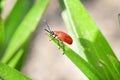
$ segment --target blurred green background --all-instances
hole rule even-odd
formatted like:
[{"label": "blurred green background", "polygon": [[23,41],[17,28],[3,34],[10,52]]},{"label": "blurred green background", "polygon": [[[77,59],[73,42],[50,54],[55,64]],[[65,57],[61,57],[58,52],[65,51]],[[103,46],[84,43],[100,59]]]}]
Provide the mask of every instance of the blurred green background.
[{"label": "blurred green background", "polygon": [[[27,59],[24,66],[23,67],[22,72],[30,77],[34,80],[84,80],[84,75],[81,73],[80,73],[78,69],[66,56],[62,55],[62,54],[56,46],[51,42],[49,40],[44,29],[46,27],[42,21],[45,19],[47,20],[52,30],[61,30],[67,32],[65,25],[61,17],[59,4],[58,4],[57,0],[50,0],[49,6],[48,7],[43,17],[42,18],[41,22],[36,30],[33,35],[29,49],[27,57]],[[110,44],[112,48],[116,54],[118,58],[119,60],[120,58],[120,35],[120,27],[118,23],[118,13],[120,13],[120,4],[119,6],[120,1],[118,0],[112,1],[114,0],[82,0],[82,1],[84,5],[87,9],[88,11],[99,27],[101,31],[104,35]],[[2,15],[2,17],[5,18],[10,10],[14,4],[14,2],[17,0],[6,0],[5,6]]]}]

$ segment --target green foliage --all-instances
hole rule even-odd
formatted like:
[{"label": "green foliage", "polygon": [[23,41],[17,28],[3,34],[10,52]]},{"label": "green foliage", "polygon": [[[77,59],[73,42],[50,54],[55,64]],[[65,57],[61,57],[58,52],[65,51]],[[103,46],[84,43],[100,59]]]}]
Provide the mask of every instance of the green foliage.
[{"label": "green foliage", "polygon": [[[20,73],[21,72],[16,71],[21,69],[24,62],[27,51],[32,33],[34,32],[42,16],[48,4],[49,0],[38,0],[34,5],[34,0],[17,0],[17,1],[7,17],[5,18],[7,19],[3,20],[0,15],[0,61],[1,62],[3,63],[0,63],[0,79],[5,80],[32,80],[28,78],[24,76]],[[1,7],[0,5],[0,10],[1,12],[4,5],[3,5]],[[17,70],[12,69],[13,68],[16,68]],[[8,65],[5,65],[6,63]],[[13,67],[11,68],[8,67]],[[5,0],[1,0],[3,1]],[[4,62],[5,64],[3,64]],[[2,12],[0,13],[1,14]]]},{"label": "green foliage", "polygon": [[13,31],[14,33],[15,31],[19,26],[23,20],[24,19],[31,8],[33,6],[34,0],[18,0],[14,6],[10,13],[7,17],[5,21],[5,34],[6,32],[5,37],[5,42],[6,46],[9,42],[9,41],[13,35]]},{"label": "green foliage", "polygon": [[33,80],[25,76],[21,73],[14,69],[0,62],[0,80]]},{"label": "green foliage", "polygon": [[2,19],[0,15],[0,51],[1,51],[4,40],[4,24]]},{"label": "green foliage", "polygon": [[[76,51],[74,53],[70,48],[65,45],[65,53],[70,60],[89,78],[87,79],[94,80],[119,80],[120,76],[120,70],[119,72],[120,66],[120,64],[116,56],[112,50],[108,43],[98,28],[94,21],[90,16],[84,7],[79,0],[58,0],[60,1],[60,5],[62,9],[62,16],[67,26],[69,32],[72,37],[74,42],[73,45],[75,48],[72,49]],[[76,50],[77,48],[77,52]],[[84,63],[86,64],[83,64]],[[85,67],[82,67],[83,66]],[[86,69],[83,69],[84,68]],[[89,76],[90,75],[92,76]]]},{"label": "green foliage", "polygon": [[44,1],[41,0],[38,2],[37,3],[29,12],[21,23],[16,30],[11,39],[9,45],[8,43],[8,48],[7,48],[3,57],[1,61],[5,63],[9,62],[8,61],[15,53],[24,43],[30,36],[34,30],[35,30],[38,23],[41,17],[46,6],[48,2],[48,0]]},{"label": "green foliage", "polygon": [[[64,53],[76,66],[81,69],[82,72],[83,70],[84,75],[85,73],[87,77],[92,80],[95,79],[93,80],[98,80],[100,79],[96,76],[100,76],[99,75],[94,67],[86,62],[85,60],[74,51],[65,44],[64,45],[64,49],[65,49]],[[59,46],[58,43],[58,41],[55,37],[54,39],[52,35],[49,35],[50,38],[54,40],[52,41],[55,42],[56,46],[57,44],[61,49],[62,51],[63,49],[63,45],[60,40],[59,43],[60,41]]]},{"label": "green foliage", "polygon": [[[61,40],[59,46],[58,43],[58,39],[54,38],[53,40],[60,48],[71,61],[84,73],[89,80],[119,80],[120,76],[120,63],[106,40],[98,28],[94,21],[90,16],[82,4],[79,0],[59,0],[60,5],[62,10],[62,16],[65,23],[69,32],[73,39],[73,44],[74,48],[69,48],[69,46],[65,44],[64,45],[65,52],[63,49],[63,45]],[[48,4],[49,0],[38,0],[38,2],[34,3],[34,0],[17,0],[17,1],[13,8],[5,20],[2,19],[1,14],[0,17],[0,61],[1,59],[0,66],[0,80],[32,80],[21,73],[17,71],[21,69],[24,62],[27,51],[32,33],[34,32]],[[4,6],[4,0],[0,0],[0,15],[2,12],[2,10]],[[51,35],[48,36],[52,39],[54,37]],[[120,13],[118,17],[120,23]],[[16,68],[18,70],[16,70],[12,68]]]}]

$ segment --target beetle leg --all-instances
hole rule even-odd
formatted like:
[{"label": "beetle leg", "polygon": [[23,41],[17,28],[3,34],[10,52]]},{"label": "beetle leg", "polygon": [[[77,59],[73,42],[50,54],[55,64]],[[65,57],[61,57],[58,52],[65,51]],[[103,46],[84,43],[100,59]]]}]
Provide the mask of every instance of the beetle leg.
[{"label": "beetle leg", "polygon": [[[63,41],[62,41],[59,39],[57,39],[57,43],[59,47],[58,49],[60,49],[60,45],[61,47],[60,42],[62,43],[63,54],[64,56],[65,48],[64,50],[64,45]],[[53,39],[58,36],[53,36],[55,37],[51,39]]]},{"label": "beetle leg", "polygon": [[59,46],[59,50],[61,45],[62,48],[63,50],[63,54],[64,56],[65,48],[64,50],[64,45],[63,40],[62,42],[59,38],[59,40],[57,40],[62,43],[60,46],[60,43],[58,44]]},{"label": "beetle leg", "polygon": [[64,50],[64,45],[63,41],[61,41],[62,43],[63,50],[63,54],[64,56],[65,48]]},{"label": "beetle leg", "polygon": [[59,44],[60,40],[58,38],[57,41],[59,48],[57,49],[60,49],[60,42]]}]

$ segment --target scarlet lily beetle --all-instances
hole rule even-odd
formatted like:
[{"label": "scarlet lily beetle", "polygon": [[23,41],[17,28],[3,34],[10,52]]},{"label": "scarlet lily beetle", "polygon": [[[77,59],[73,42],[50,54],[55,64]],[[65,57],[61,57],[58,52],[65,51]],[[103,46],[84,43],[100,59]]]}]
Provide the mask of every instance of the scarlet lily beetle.
[{"label": "scarlet lily beetle", "polygon": [[[46,26],[47,24],[48,29],[43,29],[52,35],[54,35],[54,38],[58,38],[58,45],[60,40],[62,43],[64,42],[70,45],[71,45],[73,41],[71,37],[66,33],[62,31],[51,31],[50,27],[49,26],[45,20]],[[63,45],[63,50],[64,52],[64,43]],[[63,53],[63,54],[64,54],[65,53]]]}]

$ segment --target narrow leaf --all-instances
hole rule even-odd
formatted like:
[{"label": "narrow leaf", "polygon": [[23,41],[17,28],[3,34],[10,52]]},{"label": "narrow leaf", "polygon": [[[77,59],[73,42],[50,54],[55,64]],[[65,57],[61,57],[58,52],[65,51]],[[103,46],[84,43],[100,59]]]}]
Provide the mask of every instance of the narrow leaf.
[{"label": "narrow leaf", "polygon": [[66,24],[66,26],[68,30],[70,35],[72,36],[73,40],[73,50],[83,58],[87,61],[86,57],[84,53],[84,49],[81,45],[78,38],[76,37],[74,32],[73,29],[74,26],[70,23],[70,19],[69,18],[66,10],[64,10],[63,12],[62,10],[62,15],[63,19]]},{"label": "narrow leaf", "polygon": [[[79,0],[64,0],[65,2],[66,7],[68,12],[69,17],[71,18],[71,22],[74,26],[73,29],[75,33],[76,31],[76,34],[75,34],[78,38],[79,40],[82,44],[83,47],[87,49],[87,47],[90,48],[92,48],[93,45],[93,49],[90,50],[93,50],[92,53],[95,49],[95,53],[99,54],[97,55],[104,58],[103,56],[104,56],[108,57],[105,55],[109,53],[117,58],[116,57],[109,45],[99,30],[97,26],[89,15],[88,13],[80,2]],[[87,44],[85,43],[91,43],[91,45]],[[101,44],[102,41],[102,46]],[[101,53],[98,52],[103,52]],[[104,44],[104,48],[103,46]]]},{"label": "narrow leaf", "polygon": [[4,24],[2,19],[0,15],[0,57],[1,55],[1,50],[3,46],[4,38]]},{"label": "narrow leaf", "polygon": [[9,41],[17,28],[18,28],[18,26],[24,18],[33,5],[34,4],[34,0],[17,0],[17,1],[10,13],[7,17],[5,21],[5,34],[6,32],[5,39],[6,37],[5,42],[5,48],[9,42]]},{"label": "narrow leaf", "polygon": [[22,48],[24,50],[23,54],[19,59],[17,65],[14,67],[18,70],[21,70],[26,59],[26,58],[28,51],[29,46],[31,38],[31,36],[25,43]]},{"label": "narrow leaf", "polygon": [[[113,76],[112,75],[112,74],[108,74],[108,72],[111,73],[110,72],[105,64],[102,60],[97,61],[99,62],[99,65],[105,74],[106,78],[106,80],[114,80]],[[101,72],[100,74],[102,74]]]},{"label": "narrow leaf", "polygon": [[[96,70],[93,66],[89,64],[80,56],[70,48],[66,45],[64,43],[64,52],[67,57],[81,70],[88,78],[88,79],[93,80],[102,80],[102,79]],[[63,50],[63,47],[62,44],[63,46],[62,42],[59,41],[60,42],[58,45],[58,40],[55,38],[52,37],[54,36],[49,35],[50,38],[54,40],[53,41],[56,45],[60,47],[61,50]]]},{"label": "narrow leaf", "polygon": [[11,68],[8,66],[0,62],[0,80],[33,80],[29,78],[24,75],[16,70],[12,68]]},{"label": "narrow leaf", "polygon": [[18,70],[20,71],[22,68],[26,58],[26,56],[28,52],[27,53],[29,46],[30,42],[30,38],[29,38],[22,47],[21,50],[20,48],[18,52],[17,50],[17,54],[16,52],[10,60],[9,59],[8,65],[10,66],[12,62],[13,67]]},{"label": "narrow leaf", "polygon": [[15,54],[11,60],[9,60],[8,65],[9,66],[13,68],[18,64],[16,63],[20,64],[18,62],[22,56],[24,52],[23,48],[22,50],[21,48],[16,54],[16,56]]},{"label": "narrow leaf", "polygon": [[2,59],[2,62],[6,63],[6,62],[10,61],[8,60],[13,56],[11,55],[15,55],[14,54],[25,42],[30,36],[36,28],[38,23],[39,23],[40,18],[41,20],[42,15],[45,10],[45,9],[47,6],[49,0],[46,0],[42,1],[44,0],[39,0],[30,11],[26,16],[25,18],[19,26],[15,32],[10,42],[10,44],[9,44],[7,49]]},{"label": "narrow leaf", "polygon": [[113,65],[115,69],[119,76],[120,74],[120,62],[115,58],[109,54],[108,53],[108,57],[111,62]]},{"label": "narrow leaf", "polygon": [[[103,65],[103,68],[104,66],[107,72],[106,73],[107,75],[111,75],[109,78],[111,77],[112,80],[119,80],[120,76],[120,75],[118,75],[115,71],[114,73],[114,69],[111,69],[111,67],[103,61],[101,60],[98,61]],[[108,72],[109,72],[109,73],[108,74]]]},{"label": "narrow leaf", "polygon": [[[117,73],[116,72],[113,66],[109,60],[107,56],[108,52],[109,53],[113,56],[118,60],[116,56],[110,47],[108,43],[105,39],[104,37],[99,30],[97,26],[93,20],[89,15],[88,13],[83,6],[79,0],[64,0],[64,2],[66,7],[67,13],[68,11],[68,16],[70,19],[71,24],[74,25],[73,30],[75,34],[75,36],[79,39],[79,43],[80,42],[82,47],[85,49],[84,52],[87,58],[89,63],[93,65],[100,73],[103,72],[101,75],[102,75],[106,78],[104,71],[99,68],[97,63],[99,60],[103,60],[110,68],[112,68],[113,73]],[[110,74],[109,71],[108,74]],[[119,77],[118,74],[117,77]]]}]

